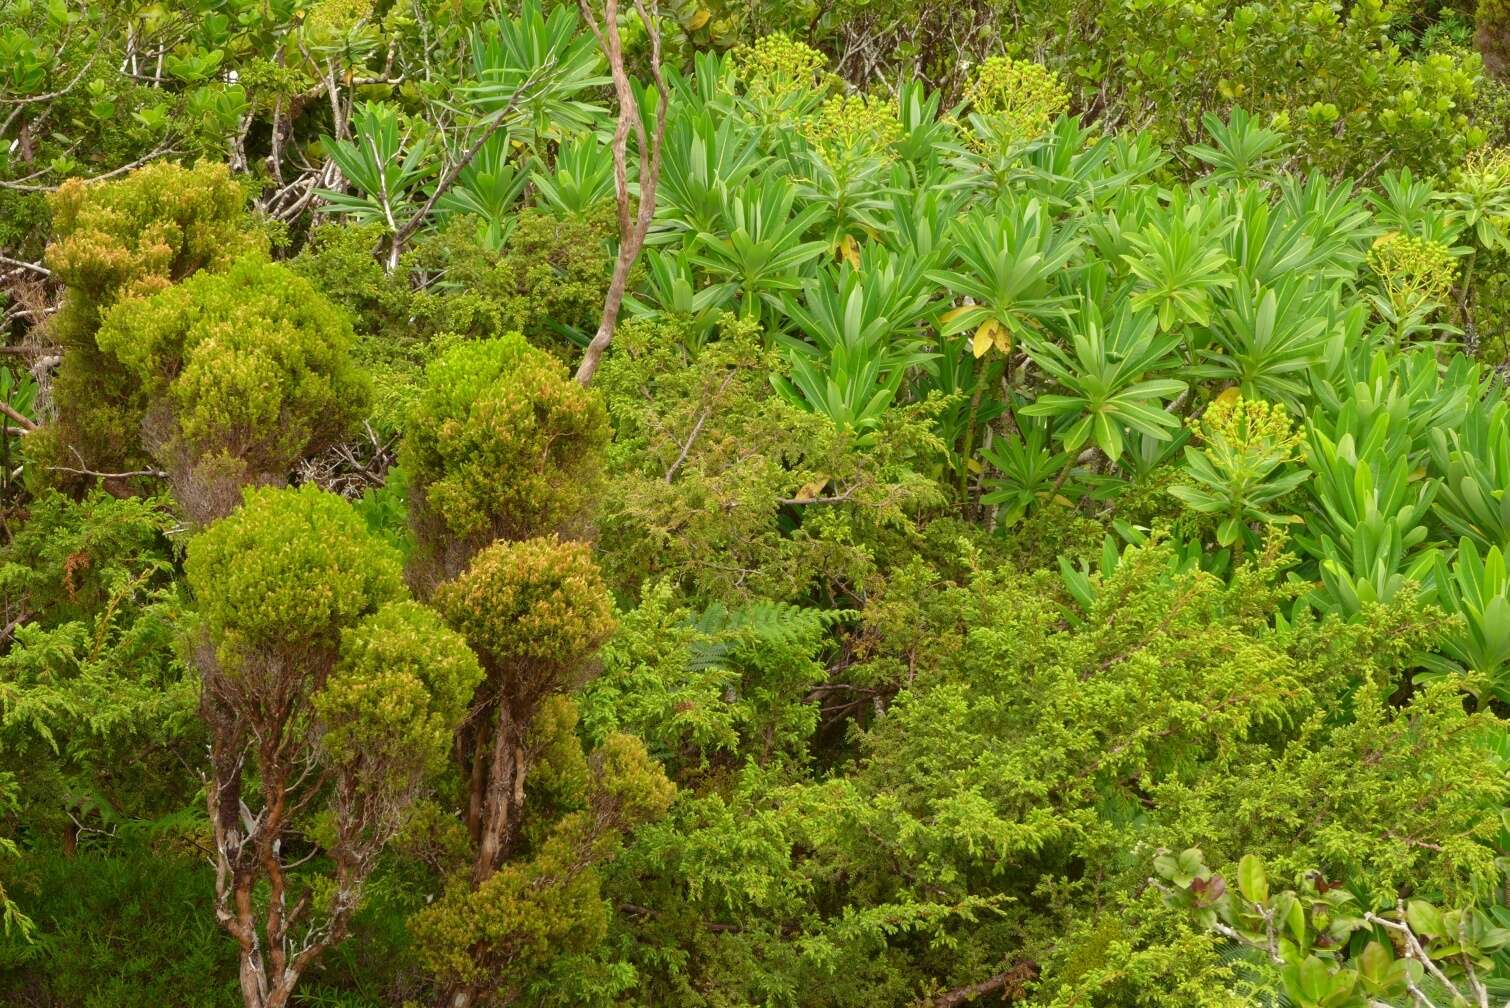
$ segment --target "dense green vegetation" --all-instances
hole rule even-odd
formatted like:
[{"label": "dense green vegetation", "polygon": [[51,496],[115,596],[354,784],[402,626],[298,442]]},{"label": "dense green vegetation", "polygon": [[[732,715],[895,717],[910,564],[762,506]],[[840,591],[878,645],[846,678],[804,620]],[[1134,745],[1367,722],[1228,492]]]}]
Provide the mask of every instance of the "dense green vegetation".
[{"label": "dense green vegetation", "polygon": [[474,0],[199,0],[186,4],[0,0],[0,1003],[30,1008],[488,1005],[827,1008],[1008,1003],[1041,1008],[1435,1008],[1510,1004],[1510,11],[1506,3],[920,3],[908,0],[495,5]]}]

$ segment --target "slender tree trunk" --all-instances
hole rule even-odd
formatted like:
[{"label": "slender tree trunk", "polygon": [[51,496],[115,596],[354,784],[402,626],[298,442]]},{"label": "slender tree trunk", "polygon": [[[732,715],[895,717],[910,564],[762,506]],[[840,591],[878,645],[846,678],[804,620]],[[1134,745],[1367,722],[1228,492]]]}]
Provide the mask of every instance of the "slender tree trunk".
[{"label": "slender tree trunk", "polygon": [[476,1003],[478,993],[474,988],[458,987],[443,992],[436,1003],[436,1008],[469,1008]]},{"label": "slender tree trunk", "polygon": [[262,974],[256,955],[243,949],[240,959],[239,977],[245,1008],[265,1008],[266,1000],[262,993]]},{"label": "slender tree trunk", "polygon": [[[593,31],[609,63],[619,109],[618,121],[612,143],[619,231],[619,247],[609,288],[606,293],[600,324],[583,357],[575,376],[579,384],[588,386],[615,332],[630,272],[644,244],[655,209],[669,97],[661,66],[661,38],[655,17],[646,9],[642,0],[633,0],[648,35],[651,48],[650,68],[658,96],[654,129],[648,135],[627,73],[618,22],[618,0],[606,0],[601,24],[587,0],[578,0],[585,20]],[[627,148],[631,129],[638,138],[640,200],[631,215],[627,168]]]},{"label": "slender tree trunk", "polygon": [[518,828],[524,796],[525,762],[523,747],[523,724],[506,698],[500,697],[498,701],[492,749],[484,799],[481,839],[474,868],[474,886],[480,885],[494,874],[511,851]]},{"label": "slender tree trunk", "polygon": [[484,710],[477,726],[472,727],[470,736],[462,741],[470,750],[470,766],[468,774],[467,807],[467,826],[469,838],[474,849],[480,846],[482,835],[482,823],[486,792],[487,754],[487,733],[481,729],[481,723],[485,723],[488,712]]}]

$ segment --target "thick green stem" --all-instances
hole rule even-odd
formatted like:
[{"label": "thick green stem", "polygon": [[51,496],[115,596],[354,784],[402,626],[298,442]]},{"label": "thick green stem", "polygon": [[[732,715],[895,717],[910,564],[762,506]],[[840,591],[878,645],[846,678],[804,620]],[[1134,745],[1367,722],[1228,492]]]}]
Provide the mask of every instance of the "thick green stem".
[{"label": "thick green stem", "polygon": [[991,369],[991,365],[982,360],[974,386],[961,453],[959,487],[962,503],[968,498],[969,484],[969,464],[973,450],[980,406]]}]

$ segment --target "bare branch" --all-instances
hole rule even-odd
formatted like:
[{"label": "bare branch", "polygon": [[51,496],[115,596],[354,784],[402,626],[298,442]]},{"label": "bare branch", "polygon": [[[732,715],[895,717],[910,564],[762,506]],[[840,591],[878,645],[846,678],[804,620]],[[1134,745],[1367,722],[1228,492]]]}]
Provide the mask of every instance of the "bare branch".
[{"label": "bare branch", "polygon": [[18,271],[23,270],[34,272],[44,277],[52,276],[52,271],[37,263],[28,262],[11,258],[0,253],[0,265],[8,265]]},{"label": "bare branch", "polygon": [[[491,137],[507,124],[508,119],[526,93],[542,81],[555,66],[553,61],[533,71],[513,93],[504,108],[495,113],[480,135],[461,157],[451,163],[438,181],[426,202],[404,225],[395,228],[390,242],[389,269],[395,268],[404,244],[423,224],[440,198],[449,190]],[[384,209],[392,227],[393,219],[384,193]]]},{"label": "bare branch", "polygon": [[[612,144],[620,240],[612,278],[605,296],[601,322],[586,350],[575,377],[583,387],[591,382],[602,356],[613,339],[630,272],[642,248],[654,214],[669,100],[669,94],[661,64],[661,40],[654,5],[648,12],[642,0],[632,0],[649,36],[651,51],[650,68],[658,96],[654,131],[647,142],[643,119],[625,65],[618,20],[618,0],[606,0],[601,25],[587,0],[579,0],[582,12],[607,56],[619,106],[619,116]],[[628,137],[632,128],[640,144],[639,201],[632,223],[626,165]]]},{"label": "bare branch", "polygon": [[29,432],[37,429],[37,424],[29,418],[5,402],[0,402],[0,414],[3,414],[20,425],[25,430]]}]

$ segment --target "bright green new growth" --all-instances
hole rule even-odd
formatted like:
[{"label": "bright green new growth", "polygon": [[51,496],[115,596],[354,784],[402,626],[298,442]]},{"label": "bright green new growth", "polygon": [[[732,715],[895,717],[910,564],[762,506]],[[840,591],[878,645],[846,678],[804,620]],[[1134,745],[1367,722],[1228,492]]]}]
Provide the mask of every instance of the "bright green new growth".
[{"label": "bright green new growth", "polygon": [[321,745],[332,763],[381,776],[372,784],[394,788],[414,786],[423,772],[439,770],[450,751],[455,730],[483,673],[463,637],[447,628],[433,610],[412,601],[391,602],[342,633],[339,662],[314,700],[314,709],[325,727]]},{"label": "bright green new growth", "polygon": [[216,522],[190,540],[185,567],[188,582],[200,604],[200,616],[223,670],[234,675],[248,669],[248,662],[269,652],[334,654],[342,631],[386,604],[404,597],[399,557],[371,535],[359,516],[340,498],[309,485],[293,490],[265,488],[247,491],[244,505],[227,519]]},{"label": "bright green new growth", "polygon": [[497,539],[522,539],[573,528],[596,497],[602,458],[609,432],[605,411],[597,395],[570,381],[563,366],[516,335],[460,345],[435,361],[427,369],[425,386],[413,410],[399,457],[409,477],[411,518],[426,565],[432,566],[435,581],[456,575],[479,548]]},{"label": "bright green new growth", "polygon": [[54,240],[47,248],[46,264],[67,288],[60,311],[50,326],[50,335],[66,349],[51,392],[59,410],[57,423],[27,444],[28,455],[41,463],[113,471],[146,469],[140,443],[144,402],[137,378],[109,351],[95,342],[102,315],[117,301],[149,296],[201,270],[223,269],[241,254],[266,249],[264,236],[245,230],[244,191],[225,165],[204,162],[189,170],[163,161],[143,167],[118,180],[89,184],[72,179],[51,196]]},{"label": "bright green new growth", "polygon": [[302,277],[256,256],[240,260],[224,273],[202,273],[145,299],[117,305],[106,317],[97,337],[102,350],[117,357],[142,388],[146,405],[147,445],[172,476],[177,497],[192,519],[204,522],[229,512],[241,485],[280,484],[295,464],[338,440],[358,417],[368,398],[368,380],[349,360],[353,336],[350,320]]}]

